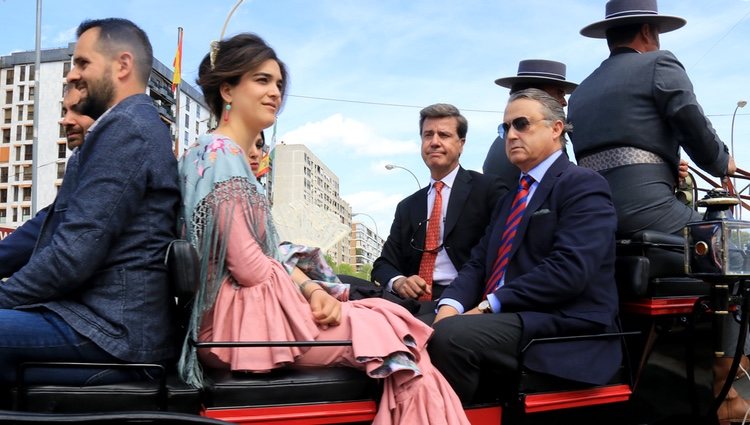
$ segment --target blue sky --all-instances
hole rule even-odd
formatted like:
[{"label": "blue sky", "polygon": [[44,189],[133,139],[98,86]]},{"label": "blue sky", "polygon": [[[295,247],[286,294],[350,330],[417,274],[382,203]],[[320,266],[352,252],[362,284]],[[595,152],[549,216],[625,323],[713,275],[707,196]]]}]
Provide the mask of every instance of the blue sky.
[{"label": "blue sky", "polygon": [[[289,97],[278,122],[278,139],[290,143],[304,143],[339,176],[341,194],[352,206],[353,212],[364,212],[376,218],[380,235],[387,235],[396,203],[418,188],[412,177],[402,170],[385,171],[384,164],[394,163],[411,169],[425,185],[429,174],[419,155],[418,114],[420,107],[443,101],[458,106],[470,122],[462,163],[465,168],[479,169],[494,137],[507,99],[507,90],[492,83],[497,78],[516,74],[518,60],[533,58],[554,59],[568,64],[568,81],[581,82],[608,54],[604,41],[579,36],[579,29],[604,17],[604,0],[528,0],[524,1],[438,0],[246,0],[229,24],[227,34],[249,31],[258,33],[274,47],[291,72]],[[731,116],[739,99],[750,100],[750,0],[660,0],[660,13],[684,17],[689,22],[684,28],[661,36],[662,48],[673,51],[684,64],[694,84],[698,99],[722,138],[729,145]],[[150,35],[156,58],[170,65],[175,53],[177,26],[184,27],[183,78],[193,83],[199,63],[212,40],[218,38],[225,16],[236,0],[169,0],[155,1],[45,0],[43,5],[42,48],[61,47],[74,40],[75,28],[82,19],[116,16],[133,20]],[[0,38],[0,55],[34,48],[35,0],[0,0],[3,34]],[[739,110],[735,124],[734,143],[739,166],[750,170],[750,106]],[[309,97],[389,104],[394,106],[322,100]]]}]

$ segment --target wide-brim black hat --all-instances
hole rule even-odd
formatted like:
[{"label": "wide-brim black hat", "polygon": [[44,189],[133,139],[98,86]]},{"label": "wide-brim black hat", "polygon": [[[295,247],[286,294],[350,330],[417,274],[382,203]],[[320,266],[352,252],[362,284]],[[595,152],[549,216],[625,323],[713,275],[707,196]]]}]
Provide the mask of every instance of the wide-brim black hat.
[{"label": "wide-brim black hat", "polygon": [[519,61],[517,76],[496,79],[495,84],[511,89],[513,85],[525,83],[530,84],[549,84],[559,86],[568,94],[572,93],[578,85],[577,84],[566,80],[566,65],[560,62],[548,60],[532,59]]},{"label": "wide-brim black hat", "polygon": [[660,33],[666,33],[683,27],[686,23],[686,19],[678,17],[658,14],[657,0],[611,0],[606,3],[605,19],[589,25],[580,30],[580,34],[587,37],[596,38],[606,38],[606,29],[633,24],[653,24],[657,26]]}]

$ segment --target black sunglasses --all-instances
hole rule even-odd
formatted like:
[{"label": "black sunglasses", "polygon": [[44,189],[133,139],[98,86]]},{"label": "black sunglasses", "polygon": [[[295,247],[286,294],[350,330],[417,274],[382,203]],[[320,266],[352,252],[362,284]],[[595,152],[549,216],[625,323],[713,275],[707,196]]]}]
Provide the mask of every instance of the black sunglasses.
[{"label": "black sunglasses", "polygon": [[426,234],[427,224],[431,220],[427,219],[418,223],[418,224],[410,240],[410,244],[411,248],[417,251],[422,252],[433,253],[437,253],[444,248],[443,243],[434,248],[430,249],[422,248],[417,247],[415,243],[415,239],[418,233],[423,226],[425,229],[425,240],[426,238]]},{"label": "black sunglasses", "polygon": [[547,121],[549,120],[544,118],[532,121],[525,117],[517,117],[509,123],[503,122],[502,125],[504,135],[507,135],[509,130],[511,126],[518,132],[523,132],[527,131],[531,124],[535,122],[542,121]]}]

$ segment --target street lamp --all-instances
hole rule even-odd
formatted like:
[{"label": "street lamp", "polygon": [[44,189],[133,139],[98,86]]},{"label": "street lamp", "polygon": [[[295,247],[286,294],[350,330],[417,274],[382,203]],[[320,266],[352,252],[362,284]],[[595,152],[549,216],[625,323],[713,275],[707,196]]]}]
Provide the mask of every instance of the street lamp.
[{"label": "street lamp", "polygon": [[375,227],[375,232],[378,237],[380,237],[376,221],[375,220],[373,217],[366,213],[353,213],[352,216],[352,218],[359,215],[365,216],[371,219]]},{"label": "street lamp", "polygon": [[733,142],[734,124],[736,115],[739,108],[743,108],[747,105],[747,101],[743,100],[739,100],[732,116],[731,128],[730,137],[731,150],[732,150],[731,154],[734,158],[735,152],[734,154]]},{"label": "street lamp", "polygon": [[[743,100],[739,100],[735,109],[732,116],[730,135],[731,154],[736,163],[737,159],[735,156],[734,149],[734,125],[735,119],[738,109],[746,106],[747,101]],[[740,203],[739,210],[740,219],[741,218],[742,210],[741,204]],[[736,179],[733,179],[733,185],[736,192]],[[741,203],[740,192],[737,192],[737,196]]]},{"label": "street lamp", "polygon": [[410,170],[404,167],[398,165],[390,164],[386,164],[385,167],[388,170],[392,170],[395,168],[403,169],[413,176],[418,185],[418,189],[421,189],[422,187],[418,179],[414,173]]}]

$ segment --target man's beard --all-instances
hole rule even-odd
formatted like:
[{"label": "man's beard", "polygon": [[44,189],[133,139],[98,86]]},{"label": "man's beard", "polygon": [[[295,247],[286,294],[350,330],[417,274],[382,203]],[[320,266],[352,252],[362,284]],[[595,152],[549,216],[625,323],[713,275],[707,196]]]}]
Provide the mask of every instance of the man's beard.
[{"label": "man's beard", "polygon": [[93,84],[89,83],[86,92],[86,97],[79,101],[77,109],[81,114],[86,115],[96,120],[107,110],[114,97],[114,87],[111,81],[111,72],[107,71],[104,76]]}]

